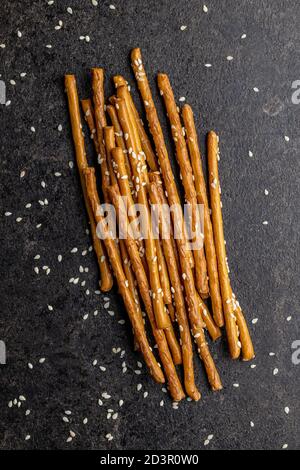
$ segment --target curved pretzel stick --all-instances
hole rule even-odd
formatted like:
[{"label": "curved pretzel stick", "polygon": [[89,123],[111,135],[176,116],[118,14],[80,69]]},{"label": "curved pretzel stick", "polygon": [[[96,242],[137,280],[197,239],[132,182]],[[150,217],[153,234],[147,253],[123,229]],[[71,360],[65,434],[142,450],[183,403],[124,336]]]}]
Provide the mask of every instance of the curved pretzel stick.
[{"label": "curved pretzel stick", "polygon": [[255,356],[255,352],[247,324],[241,309],[239,303],[233,300],[234,307],[234,311],[236,318],[236,322],[239,330],[240,338],[242,349],[243,360],[248,361],[252,360]]},{"label": "curved pretzel stick", "polygon": [[115,135],[114,128],[111,126],[107,126],[103,128],[104,134],[104,139],[106,151],[106,155],[111,184],[116,184],[116,179],[112,161],[111,152],[114,147],[115,149]]},{"label": "curved pretzel stick", "polygon": [[105,108],[109,116],[113,126],[115,130],[115,136],[117,147],[120,147],[123,151],[125,160],[125,164],[127,173],[130,180],[130,182],[132,178],[132,174],[127,152],[125,141],[123,136],[123,132],[119,122],[116,110],[114,106],[113,105],[109,105]]},{"label": "curved pretzel stick", "polygon": [[147,237],[145,240],[145,245],[146,257],[148,265],[150,284],[152,292],[152,297],[155,316],[158,327],[163,329],[170,326],[170,320],[165,308],[163,298],[163,292],[161,286],[158,267],[155,241],[153,237],[149,206],[145,186],[147,179],[146,166],[143,155],[141,154],[139,138],[135,133],[128,114],[125,100],[119,99],[117,103],[117,111],[120,123],[124,133],[128,133],[128,138],[126,142],[135,183],[135,187],[138,203],[142,205],[145,210],[147,233]]},{"label": "curved pretzel stick", "polygon": [[110,183],[110,177],[108,168],[105,148],[104,141],[103,128],[107,125],[104,108],[104,73],[103,69],[97,68],[93,68],[91,72],[92,72],[92,84],[93,94],[94,110],[99,150],[98,160],[101,168],[102,186],[103,193],[105,202],[109,202],[106,189]]},{"label": "curved pretzel stick", "polygon": [[254,353],[252,344],[246,323],[240,309],[236,308],[233,295],[229,276],[224,235],[224,230],[221,203],[221,192],[218,167],[219,150],[218,137],[215,132],[208,133],[208,156],[209,180],[213,227],[216,251],[218,260],[219,275],[227,335],[229,346],[229,350],[232,358],[236,359],[240,356],[241,344],[239,340],[237,324],[243,332],[240,339],[242,343],[243,351],[253,351],[253,357]]},{"label": "curved pretzel stick", "polygon": [[108,189],[111,200],[115,208],[118,219],[123,221],[126,224],[127,230],[125,241],[130,259],[132,264],[132,268],[135,274],[141,296],[143,300],[155,340],[157,344],[159,353],[168,382],[171,394],[174,400],[179,401],[184,398],[184,393],[177,375],[175,367],[169,349],[166,339],[164,330],[158,328],[155,319],[150,293],[150,288],[147,277],[142,264],[132,233],[131,228],[128,224],[127,214],[123,199],[120,196],[117,186],[115,186]]},{"label": "curved pretzel stick", "polygon": [[100,289],[104,292],[109,291],[112,287],[113,283],[113,279],[109,264],[107,259],[101,242],[98,238],[96,232],[96,226],[93,214],[87,195],[84,177],[83,176],[83,169],[87,167],[87,162],[84,141],[80,116],[79,102],[76,84],[76,80],[74,75],[65,75],[65,85],[67,93],[70,117],[73,137],[76,156],[76,160],[79,172],[82,189],[86,208],[88,215],[93,243],[93,245],[97,258],[100,274]]},{"label": "curved pretzel stick", "polygon": [[[141,53],[139,49],[133,49],[131,55],[132,61],[132,65],[143,101],[147,101],[145,108],[151,134],[152,134],[161,169],[164,182],[168,192],[169,205],[177,208],[176,216],[172,212],[174,227],[183,220],[182,211],[178,193],[170,163],[162,131],[153,100],[149,85],[142,62]],[[220,390],[222,387],[221,381],[206,343],[203,327],[203,322],[198,310],[198,305],[192,269],[191,259],[188,255],[189,251],[187,251],[188,245],[184,235],[184,230],[181,230],[182,236],[176,239],[186,294],[189,310],[189,315],[191,327],[198,346],[198,350],[204,363],[210,384],[214,390]]]},{"label": "curved pretzel stick", "polygon": [[[199,230],[200,214],[198,210],[196,192],[193,179],[193,175],[186,144],[183,134],[180,118],[173,92],[168,76],[160,73],[157,79],[160,92],[163,97],[171,127],[172,134],[176,149],[176,156],[180,168],[186,201],[191,207],[191,223],[193,234],[198,234],[193,242],[199,242]],[[195,280],[197,289],[203,298],[207,298],[209,294],[207,275],[207,269],[205,255],[203,246],[193,250],[195,266]]]},{"label": "curved pretzel stick", "polygon": [[163,224],[167,223],[162,209],[162,205],[156,183],[150,183],[148,186],[148,190],[151,204],[157,208],[159,219],[159,228],[162,239],[162,244],[166,261],[168,268],[175,302],[176,312],[176,316],[179,326],[182,350],[185,388],[188,395],[196,401],[200,399],[200,394],[196,387],[194,378],[193,355],[192,343],[190,334],[190,330],[185,305],[184,297],[181,285],[180,275],[178,270],[171,239],[167,237],[163,237]]},{"label": "curved pretzel stick", "polygon": [[195,187],[197,195],[198,204],[204,204],[204,233],[205,231],[204,241],[208,271],[210,292],[214,320],[219,327],[224,326],[224,320],[222,306],[222,300],[220,290],[218,268],[213,232],[209,208],[206,186],[201,163],[201,157],[192,108],[189,105],[185,104],[182,109],[182,113],[186,134],[186,138],[193,170]]},{"label": "curved pretzel stick", "polygon": [[151,143],[146,132],[144,128],[144,123],[140,117],[129,90],[128,83],[122,76],[118,75],[113,77],[114,82],[116,89],[122,86],[126,86],[128,91],[128,100],[127,104],[130,108],[133,116],[136,122],[136,124],[143,151],[144,151],[146,158],[148,164],[152,172],[158,170],[158,165],[156,157],[153,151]]},{"label": "curved pretzel stick", "polygon": [[[144,105],[150,132],[152,136],[161,169],[170,207],[175,204],[179,206],[181,204],[178,192],[165,143],[163,134],[155,106],[153,100],[152,95],[145,71],[142,61],[141,50],[137,48],[131,51],[132,66],[137,82],[138,86]],[[186,238],[186,233],[185,230],[182,236],[184,243],[182,247],[184,250],[185,255],[188,259],[191,267],[194,267],[194,259],[188,242]]]},{"label": "curved pretzel stick", "polygon": [[164,383],[165,381],[162,371],[153,354],[146,335],[144,326],[137,312],[137,307],[135,303],[131,292],[128,287],[128,281],[125,276],[120,255],[116,247],[115,241],[112,237],[105,223],[103,218],[99,213],[98,209],[100,205],[96,187],[95,172],[94,168],[86,168],[83,170],[85,178],[88,196],[96,221],[101,224],[101,230],[105,236],[104,241],[118,285],[120,293],[122,297],[129,317],[133,328],[135,337],[138,341],[140,348],[150,372],[154,379],[159,383]]}]

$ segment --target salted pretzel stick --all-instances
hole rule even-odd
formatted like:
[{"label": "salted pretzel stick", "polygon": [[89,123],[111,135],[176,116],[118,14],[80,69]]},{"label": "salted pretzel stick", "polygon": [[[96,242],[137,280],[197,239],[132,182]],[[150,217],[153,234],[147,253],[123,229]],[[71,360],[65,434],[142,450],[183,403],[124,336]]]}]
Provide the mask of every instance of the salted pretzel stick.
[{"label": "salted pretzel stick", "polygon": [[155,239],[156,245],[156,249],[158,261],[159,274],[161,283],[161,286],[163,290],[164,296],[164,302],[167,306],[168,305],[172,303],[172,297],[170,287],[169,277],[167,268],[166,263],[159,239]]},{"label": "salted pretzel stick", "polygon": [[113,77],[114,83],[116,88],[123,87],[121,86],[126,86],[128,91],[128,100],[127,105],[129,105],[136,123],[137,128],[143,151],[144,151],[146,158],[148,164],[152,172],[158,170],[158,165],[156,157],[153,151],[151,143],[145,130],[143,121],[140,117],[131,95],[128,83],[122,76],[118,75]]},{"label": "salted pretzel stick", "polygon": [[97,137],[96,124],[95,126],[94,112],[92,103],[91,99],[82,99],[81,102],[82,109],[84,114],[84,118],[88,126],[90,132],[90,136],[94,143],[95,150],[98,157],[99,151],[99,146]]},{"label": "salted pretzel stick", "polygon": [[113,126],[115,130],[115,136],[117,147],[120,147],[123,151],[125,160],[126,170],[130,180],[131,182],[132,174],[131,169],[127,153],[127,150],[124,138],[122,129],[119,122],[115,107],[113,105],[109,105],[105,108],[109,116]]},{"label": "salted pretzel stick", "polygon": [[138,341],[140,348],[150,372],[154,379],[159,383],[164,383],[164,377],[162,371],[153,354],[150,346],[148,342],[144,326],[137,311],[137,307],[134,301],[132,293],[128,287],[128,281],[125,276],[120,255],[116,247],[115,241],[110,234],[103,218],[99,213],[99,199],[96,187],[95,172],[94,168],[85,168],[84,173],[89,200],[97,223],[101,225],[101,229],[104,236],[104,242],[118,285],[119,290],[122,297],[136,337]]},{"label": "salted pretzel stick", "polygon": [[236,322],[239,330],[240,340],[242,348],[243,361],[250,361],[255,357],[255,353],[253,345],[251,338],[246,321],[243,314],[239,303],[233,300],[234,307],[234,311],[236,318]]},{"label": "salted pretzel stick", "polygon": [[126,170],[125,161],[125,157],[123,151],[118,147],[112,150],[112,157],[115,167],[115,172],[119,188],[121,195],[126,199],[128,210],[132,212],[128,216],[129,220],[135,236],[136,243],[138,247],[140,256],[142,260],[145,271],[148,273],[148,268],[147,263],[145,257],[145,250],[143,241],[138,236],[138,228],[136,225],[137,221],[134,209],[135,205],[131,192],[131,188],[129,184],[129,178],[128,174]]},{"label": "salted pretzel stick", "polygon": [[[138,315],[140,316],[142,323],[143,321],[142,312],[138,293],[135,284],[136,280],[131,268],[131,264],[127,250],[124,240],[119,240],[120,251],[122,262],[124,273],[128,281],[130,292],[131,290],[136,306]],[[135,351],[139,350],[139,345],[137,340],[134,336],[134,349]]]},{"label": "salted pretzel stick", "polygon": [[193,351],[189,325],[185,305],[184,297],[181,285],[180,275],[175,258],[173,246],[170,237],[163,237],[163,225],[167,223],[160,198],[157,185],[153,182],[148,185],[148,191],[151,204],[157,208],[159,220],[159,229],[162,240],[162,244],[165,257],[168,268],[175,302],[176,316],[179,325],[184,371],[184,381],[187,394],[196,401],[200,399],[200,394],[195,384],[194,376],[193,355]]},{"label": "salted pretzel stick", "polygon": [[206,186],[202,168],[201,156],[194,119],[192,108],[187,104],[183,106],[182,115],[185,128],[187,144],[189,149],[189,153],[193,170],[195,187],[197,195],[198,204],[202,204],[204,207],[204,243],[207,263],[211,301],[214,320],[219,327],[224,326],[224,319],[222,305],[222,300],[220,290],[218,268],[213,232],[209,208]]},{"label": "salted pretzel stick", "polygon": [[[161,178],[161,176],[159,172],[149,172],[148,174],[149,178],[149,182],[155,182],[156,184],[160,199],[161,204],[168,206],[168,202],[164,192],[163,185]],[[178,269],[180,272],[180,264],[176,243],[174,239],[174,236],[172,224],[170,224],[170,236],[173,246],[174,252],[176,259]]]},{"label": "salted pretzel stick", "polygon": [[104,142],[104,137],[103,128],[107,125],[104,108],[105,104],[104,99],[104,70],[99,68],[93,68],[91,72],[92,74],[92,83],[93,95],[94,111],[97,135],[99,150],[98,160],[100,165],[101,170],[102,184],[102,189],[105,202],[109,202],[108,200],[106,188],[110,185],[110,178]]},{"label": "salted pretzel stick", "polygon": [[153,237],[148,200],[144,185],[146,184],[147,178],[146,166],[143,155],[141,154],[139,137],[134,131],[127,109],[126,103],[124,99],[119,99],[116,106],[120,123],[124,133],[128,134],[128,138],[126,142],[135,183],[135,189],[138,203],[144,208],[144,212],[147,235],[145,242],[145,250],[149,273],[150,284],[152,292],[152,297],[155,316],[158,327],[164,329],[171,325],[170,319],[164,305],[163,295],[158,268],[157,256],[155,242]]},{"label": "salted pretzel stick", "polygon": [[131,56],[132,61],[132,65],[143,101],[147,101],[145,108],[151,134],[152,134],[156,149],[165,186],[167,190],[169,205],[178,209],[172,212],[174,228],[179,225],[179,229],[181,236],[176,238],[182,273],[187,300],[190,322],[194,337],[198,347],[198,351],[203,361],[211,387],[215,390],[220,390],[222,386],[217,370],[209,351],[205,338],[203,328],[204,324],[198,310],[198,304],[192,269],[192,262],[187,250],[188,246],[182,226],[183,216],[178,193],[170,163],[162,131],[153,100],[149,85],[142,62],[141,53],[139,49],[133,49]]},{"label": "salted pretzel stick", "polygon": [[114,128],[111,126],[107,126],[103,128],[104,134],[104,139],[106,151],[106,155],[111,184],[116,184],[116,179],[112,161],[111,152],[114,147],[115,149],[115,135]]},{"label": "salted pretzel stick", "polygon": [[[188,151],[183,133],[179,114],[171,85],[168,76],[160,73],[158,76],[158,84],[160,92],[163,97],[171,127],[172,134],[176,149],[176,155],[180,170],[187,203],[191,206],[191,223],[193,234],[196,233],[196,237],[193,241],[199,244],[200,216],[197,205],[197,197],[193,179],[193,173],[189,158]],[[195,281],[197,289],[203,298],[207,298],[209,294],[207,275],[207,269],[205,255],[203,246],[193,250],[195,265]]]},{"label": "salted pretzel stick", "polygon": [[127,214],[123,199],[121,197],[117,186],[113,186],[108,189],[111,200],[115,208],[119,222],[119,226],[121,220],[125,223],[127,230],[125,241],[129,256],[132,264],[132,268],[136,277],[141,297],[142,297],[152,330],[155,339],[168,383],[171,395],[174,400],[179,401],[184,398],[184,393],[180,384],[172,358],[166,339],[164,330],[158,328],[155,319],[152,301],[150,295],[150,286],[139,255],[135,241],[129,224],[128,223]]},{"label": "salted pretzel stick", "polygon": [[220,328],[216,325],[206,305],[198,294],[199,306],[203,320],[206,326],[206,328],[209,334],[213,341],[215,341],[221,337],[221,332]]},{"label": "salted pretzel stick", "polygon": [[103,246],[96,233],[96,226],[93,214],[87,195],[84,177],[83,176],[83,169],[87,167],[87,162],[80,115],[79,101],[77,91],[75,75],[65,75],[65,84],[68,100],[70,117],[76,157],[86,209],[87,211],[90,224],[93,246],[96,254],[100,272],[100,289],[104,292],[109,291],[112,287],[113,283],[113,279],[109,264],[105,254]]},{"label": "salted pretzel stick", "polygon": [[208,136],[208,155],[209,181],[213,228],[218,264],[219,275],[222,297],[226,329],[229,346],[229,350],[232,358],[237,359],[240,355],[241,345],[238,334],[238,326],[239,324],[243,332],[241,338],[243,352],[253,350],[252,344],[245,320],[240,309],[236,309],[229,276],[224,235],[224,231],[221,201],[221,191],[218,168],[219,150],[219,146],[218,137],[215,132],[210,132]]}]

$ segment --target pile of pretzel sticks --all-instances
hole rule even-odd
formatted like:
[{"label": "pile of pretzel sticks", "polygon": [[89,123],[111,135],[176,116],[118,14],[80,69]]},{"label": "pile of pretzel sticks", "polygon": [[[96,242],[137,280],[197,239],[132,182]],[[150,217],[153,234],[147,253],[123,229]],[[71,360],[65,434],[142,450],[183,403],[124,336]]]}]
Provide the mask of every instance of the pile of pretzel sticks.
[{"label": "pile of pretzel sticks", "polygon": [[[246,322],[238,301],[231,288],[224,236],[220,183],[218,171],[219,151],[219,140],[214,131],[209,133],[207,143],[209,197],[207,193],[192,108],[186,103],[181,110],[177,106],[168,76],[158,73],[158,85],[170,124],[186,202],[191,209],[191,225],[196,224],[196,212],[200,204],[204,209],[204,242],[192,251],[184,222],[182,206],[177,185],[175,181],[164,137],[139,49],[133,49],[131,55],[132,67],[143,104],[151,137],[147,133],[133,100],[128,83],[122,76],[114,76],[115,95],[104,101],[104,69],[92,68],[92,99],[81,100],[81,105],[98,158],[101,174],[101,192],[99,197],[94,168],[89,166],[86,155],[75,75],[65,75],[65,82],[77,162],[84,198],[89,219],[94,248],[99,263],[101,291],[108,292],[115,281],[131,322],[136,349],[142,354],[149,371],[156,382],[167,383],[173,401],[181,401],[186,395],[197,402],[201,396],[195,383],[192,338],[203,363],[212,391],[222,390],[222,382],[208,346],[206,332],[215,342],[221,335],[221,328],[225,325],[230,355],[234,359],[251,360],[254,356],[254,350]],[[120,224],[121,217],[128,222],[126,237],[118,239],[109,229],[99,208],[101,199],[114,206]],[[145,206],[148,230],[146,238],[136,238],[131,226],[136,220],[135,203]],[[177,209],[172,214],[170,237],[163,237],[165,223],[163,206],[167,204]],[[154,206],[159,209],[159,237],[154,236],[151,226],[151,210]],[[146,329],[147,322],[151,328],[161,364],[150,345]],[[184,388],[181,383],[176,366],[183,365]],[[172,236],[179,224],[181,228],[181,237]],[[210,297],[212,315],[204,301]],[[99,225],[102,237],[96,236]]]}]

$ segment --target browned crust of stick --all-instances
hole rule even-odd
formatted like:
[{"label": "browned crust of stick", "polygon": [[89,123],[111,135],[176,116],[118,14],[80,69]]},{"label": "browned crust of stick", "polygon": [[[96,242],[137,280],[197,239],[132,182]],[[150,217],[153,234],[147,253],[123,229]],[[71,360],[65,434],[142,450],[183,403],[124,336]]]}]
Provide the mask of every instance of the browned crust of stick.
[{"label": "browned crust of stick", "polygon": [[[150,132],[152,136],[163,177],[169,203],[170,206],[174,204],[180,205],[181,204],[178,192],[166,147],[162,130],[153,99],[148,81],[142,61],[141,51],[138,47],[132,50],[131,55],[132,67],[134,72],[145,109]],[[185,255],[188,259],[191,267],[194,267],[194,262],[191,250],[190,250],[188,241],[185,238],[182,247],[185,251]]]},{"label": "browned crust of stick", "polygon": [[128,281],[125,276],[120,255],[116,247],[115,241],[111,236],[98,210],[99,204],[99,200],[96,187],[94,169],[92,168],[85,168],[84,173],[89,200],[96,220],[102,225],[102,230],[105,235],[104,241],[111,263],[118,285],[119,290],[122,297],[130,319],[134,332],[134,334],[138,341],[140,348],[150,372],[154,379],[159,383],[164,383],[165,380],[162,371],[153,354],[150,346],[148,342],[144,326],[138,313],[137,308],[132,293],[128,287]]},{"label": "browned crust of stick", "polygon": [[[184,393],[176,372],[176,370],[170,352],[165,335],[164,330],[158,328],[156,324],[150,293],[150,286],[139,255],[136,244],[130,229],[128,225],[128,232],[125,241],[130,259],[132,264],[132,268],[136,277],[140,293],[143,300],[153,333],[155,339],[157,344],[159,353],[168,382],[171,395],[174,400],[179,401],[184,398]],[[122,217],[123,222],[127,219],[127,215],[123,200],[120,196],[117,186],[115,186],[108,189],[111,200],[116,210],[117,216]]]},{"label": "browned crust of stick", "polygon": [[124,138],[122,129],[120,125],[115,107],[113,105],[109,105],[105,108],[109,116],[113,126],[115,130],[115,136],[117,147],[121,148],[124,154],[126,170],[131,182],[132,176],[132,174],[130,165],[127,153],[127,150]]},{"label": "browned crust of stick", "polygon": [[123,87],[121,86],[126,86],[128,90],[128,103],[135,119],[138,132],[143,150],[145,154],[147,162],[152,172],[158,170],[158,163],[149,138],[145,130],[143,121],[140,117],[129,90],[127,81],[120,75],[117,76],[113,77],[116,88]]},{"label": "browned crust of stick", "polygon": [[214,320],[219,327],[224,326],[224,319],[222,305],[222,300],[220,290],[218,268],[212,225],[211,221],[207,194],[206,185],[203,173],[201,156],[192,108],[187,104],[185,104],[182,109],[182,113],[189,153],[193,170],[195,187],[197,195],[198,204],[204,204],[204,241],[209,281],[210,293],[212,305],[212,309]]},{"label": "browned crust of stick", "polygon": [[100,288],[103,292],[107,292],[112,288],[113,282],[113,277],[110,268],[103,246],[96,233],[96,226],[93,213],[87,196],[85,181],[83,175],[83,169],[87,167],[87,162],[85,150],[84,139],[82,132],[82,128],[80,116],[80,110],[76,84],[76,80],[74,75],[65,75],[65,85],[67,93],[72,131],[76,155],[76,159],[80,177],[81,183],[85,204],[89,219],[94,250],[96,254],[100,272]]},{"label": "browned crust of stick", "polygon": [[[183,365],[184,369],[184,381],[187,394],[193,399],[197,401],[201,396],[195,384],[193,360],[193,351],[189,325],[181,283],[180,274],[178,269],[172,242],[170,238],[166,238],[162,237],[162,244],[165,257],[169,272],[174,297],[176,312],[176,317],[179,327],[181,341]],[[160,224],[166,223],[162,209],[162,204],[156,183],[153,182],[148,185],[148,190],[151,203],[159,208],[160,210],[159,216],[161,217],[159,226],[161,237],[162,235],[162,225]]]},{"label": "browned crust of stick", "polygon": [[146,184],[148,177],[145,161],[141,149],[139,138],[133,128],[126,104],[125,99],[119,99],[116,106],[120,123],[124,133],[128,134],[128,138],[126,142],[134,179],[136,195],[138,203],[144,207],[145,211],[147,230],[147,236],[145,240],[145,250],[149,273],[150,284],[152,292],[152,297],[155,316],[158,327],[164,329],[170,325],[170,319],[164,306],[163,293],[161,286],[158,266],[155,242],[152,231],[152,226],[150,216],[149,206],[144,184]]},{"label": "browned crust of stick", "polygon": [[[192,168],[190,163],[188,151],[183,133],[180,117],[177,107],[173,92],[168,76],[165,74],[159,73],[157,79],[160,92],[163,97],[171,127],[172,134],[176,150],[176,155],[180,170],[187,203],[191,206],[192,227],[193,233],[200,230],[200,227],[197,228],[197,223],[199,226],[200,216],[197,206],[197,197],[193,179],[193,175]],[[207,268],[205,255],[203,245],[201,248],[193,250],[195,266],[195,282],[198,291],[203,298],[207,298],[209,294],[207,274]],[[199,240],[199,235],[194,241],[203,244],[203,239]]]},{"label": "browned crust of stick", "polygon": [[100,165],[101,170],[102,184],[102,189],[104,197],[105,202],[108,202],[108,198],[106,189],[110,183],[110,179],[108,167],[107,162],[104,140],[103,128],[107,125],[105,113],[104,86],[104,70],[100,68],[93,68],[91,72],[92,74],[92,83],[93,95],[94,111],[97,135],[99,150],[98,160]]},{"label": "browned crust of stick", "polygon": [[[218,137],[215,132],[211,131],[208,136],[208,156],[209,178],[210,195],[212,214],[212,218],[215,244],[218,262],[218,268],[225,320],[227,336],[230,354],[233,359],[237,359],[240,356],[241,346],[247,359],[250,350],[254,354],[253,346],[242,311],[236,307],[236,303],[232,291],[229,274],[224,235],[223,219],[222,214],[221,191],[218,166],[219,152],[219,146]],[[239,342],[239,327],[242,333]]]}]

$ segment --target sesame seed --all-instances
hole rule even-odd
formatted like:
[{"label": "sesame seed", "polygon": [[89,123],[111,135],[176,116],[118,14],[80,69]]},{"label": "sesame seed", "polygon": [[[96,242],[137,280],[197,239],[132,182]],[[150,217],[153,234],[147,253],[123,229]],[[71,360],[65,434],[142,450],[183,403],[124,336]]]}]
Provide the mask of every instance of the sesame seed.
[{"label": "sesame seed", "polygon": [[181,31],[183,31],[187,29],[187,26],[186,25],[182,25],[180,28]]},{"label": "sesame seed", "polygon": [[203,5],[203,11],[204,13],[208,13],[208,7],[205,5]]}]

